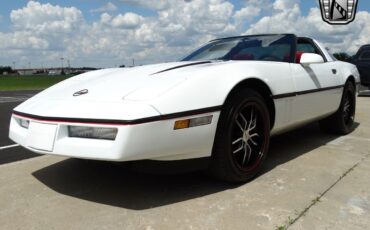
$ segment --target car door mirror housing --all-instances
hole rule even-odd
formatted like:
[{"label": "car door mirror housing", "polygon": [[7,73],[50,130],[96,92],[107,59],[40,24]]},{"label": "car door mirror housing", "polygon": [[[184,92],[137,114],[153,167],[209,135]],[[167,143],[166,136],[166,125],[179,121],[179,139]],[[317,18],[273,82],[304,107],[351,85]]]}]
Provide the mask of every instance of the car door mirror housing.
[{"label": "car door mirror housing", "polygon": [[325,62],[322,56],[317,54],[311,53],[303,53],[301,56],[300,60],[300,64],[307,66],[311,64],[318,64],[323,63]]}]

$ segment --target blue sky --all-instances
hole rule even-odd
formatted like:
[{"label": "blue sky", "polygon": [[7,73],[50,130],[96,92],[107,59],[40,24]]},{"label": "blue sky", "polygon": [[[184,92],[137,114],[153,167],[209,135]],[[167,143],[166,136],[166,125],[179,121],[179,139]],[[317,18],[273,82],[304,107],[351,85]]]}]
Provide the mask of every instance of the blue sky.
[{"label": "blue sky", "polygon": [[[37,2],[44,3],[50,3],[54,5],[59,5],[65,7],[75,7],[79,9],[83,12],[86,19],[90,21],[96,20],[101,15],[98,13],[93,13],[89,11],[104,6],[105,3],[110,1],[97,0],[40,0]],[[12,0],[5,3],[4,2],[0,8],[0,15],[2,16],[2,20],[0,22],[0,31],[6,31],[11,29],[10,12],[13,10],[22,8],[26,6],[27,1],[23,0]],[[131,4],[120,3],[119,1],[111,1],[111,2],[115,4],[118,8],[117,12],[121,13],[126,12],[136,12],[143,15],[153,15],[155,12],[144,8],[135,6]]]},{"label": "blue sky", "polygon": [[[99,17],[99,13],[90,13],[91,10],[96,9],[103,6],[107,1],[101,0],[40,0],[37,2],[44,3],[49,3],[66,7],[74,6],[84,12],[84,16],[89,20],[93,20]],[[0,14],[2,17],[0,30],[2,31],[6,30],[10,28],[10,20],[9,15],[12,10],[21,8],[25,6],[27,1],[23,0],[12,0],[2,4],[0,8]],[[115,4],[118,8],[117,12],[128,12],[132,11],[142,15],[149,16],[153,15],[157,12],[147,9],[118,1],[110,1]],[[307,14],[309,9],[318,5],[318,0],[301,0],[300,4],[303,14]],[[364,11],[370,11],[370,0],[359,0],[358,9]],[[245,0],[229,0],[232,2],[236,9],[240,8],[249,3]]]},{"label": "blue sky", "polygon": [[290,32],[317,38],[334,51],[345,51],[351,53],[355,52],[361,44],[370,43],[370,0],[359,0],[358,14],[356,21],[346,26],[331,26],[322,21],[317,0],[154,0],[63,0],[36,0],[30,1],[22,0],[12,0],[2,4],[0,11],[0,38],[2,42],[0,46],[0,65],[8,65],[15,60],[21,67],[29,64],[33,66],[48,65],[58,65],[61,56],[68,58],[73,65],[83,65],[107,67],[128,63],[133,58],[141,64],[175,60],[196,47],[213,38],[234,35],[256,33]]},{"label": "blue sky", "polygon": [[[90,11],[98,8],[103,6],[107,2],[102,0],[40,0],[37,2],[44,3],[49,3],[66,7],[70,7],[73,6],[79,9],[83,12],[86,19],[90,21],[96,20],[101,15],[98,13],[91,13]],[[16,9],[23,8],[26,4],[27,1],[23,0],[12,0],[6,2],[6,4],[3,3],[0,9],[0,15],[2,16],[2,20],[0,22],[0,31],[4,32],[11,29],[11,24],[9,15],[11,11]],[[147,16],[151,16],[157,13],[153,10],[147,9],[143,7],[136,6],[131,4],[123,3],[119,1],[110,1],[118,7],[117,13],[132,12]],[[301,1],[302,9],[305,15],[311,7],[315,7],[317,5],[317,1],[313,0],[305,0]],[[241,8],[246,5],[248,1],[240,0],[231,0],[236,9]],[[368,3],[368,0],[363,0],[360,3],[360,8],[370,10],[370,3]]]}]

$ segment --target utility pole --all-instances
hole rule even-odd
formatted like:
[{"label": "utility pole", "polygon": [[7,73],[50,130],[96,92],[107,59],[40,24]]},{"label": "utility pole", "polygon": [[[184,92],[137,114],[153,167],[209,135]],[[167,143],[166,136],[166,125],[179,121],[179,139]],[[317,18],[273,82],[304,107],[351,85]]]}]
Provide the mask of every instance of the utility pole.
[{"label": "utility pole", "polygon": [[70,61],[71,60],[67,59],[68,69],[68,73],[71,73],[71,70]]},{"label": "utility pole", "polygon": [[13,63],[13,70],[15,70],[15,66],[16,62],[15,61],[11,62]]},{"label": "utility pole", "polygon": [[64,58],[62,57],[60,58],[62,65],[61,70],[61,74],[63,74],[64,70],[63,72],[64,66]]},{"label": "utility pole", "polygon": [[135,59],[132,59],[132,65],[135,66]]}]

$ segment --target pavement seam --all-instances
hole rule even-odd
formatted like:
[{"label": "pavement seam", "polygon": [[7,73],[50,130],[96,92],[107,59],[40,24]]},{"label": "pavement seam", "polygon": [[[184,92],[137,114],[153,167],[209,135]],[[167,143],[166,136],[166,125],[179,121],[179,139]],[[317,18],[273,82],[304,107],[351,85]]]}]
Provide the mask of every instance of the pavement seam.
[{"label": "pavement seam", "polygon": [[314,199],[311,202],[311,203],[300,212],[299,213],[296,217],[292,219],[289,216],[287,222],[285,225],[279,226],[275,229],[278,230],[285,230],[287,229],[295,223],[309,211],[311,207],[312,207],[318,203],[323,196],[327,193],[337,184],[345,177],[351,172],[360,164],[364,161],[369,157],[370,157],[370,154],[367,154],[351,167],[344,172],[337,180],[321,193]]},{"label": "pavement seam", "polygon": [[3,150],[12,148],[21,146],[18,144],[11,144],[13,145],[2,146],[0,147],[0,151]]}]

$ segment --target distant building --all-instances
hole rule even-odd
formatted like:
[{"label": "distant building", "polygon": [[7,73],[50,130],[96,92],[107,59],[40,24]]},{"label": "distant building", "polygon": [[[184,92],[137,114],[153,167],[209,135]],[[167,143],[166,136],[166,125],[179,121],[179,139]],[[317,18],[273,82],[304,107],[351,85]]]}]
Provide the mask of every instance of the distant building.
[{"label": "distant building", "polygon": [[18,69],[20,70],[16,70],[14,71],[18,72],[19,75],[31,75],[35,73],[36,71],[33,69]]},{"label": "distant building", "polygon": [[87,72],[94,70],[97,70],[97,68],[81,67],[83,68],[73,68],[67,67],[65,68],[40,68],[20,69],[15,69],[15,73],[16,72],[20,75],[34,75],[38,74],[43,75],[61,75],[63,71],[64,73],[65,74],[79,74]]},{"label": "distant building", "polygon": [[[48,75],[52,76],[55,75],[61,75],[62,73],[62,71],[60,70],[50,70],[49,72],[48,70]],[[70,73],[65,73],[68,74]]]}]

